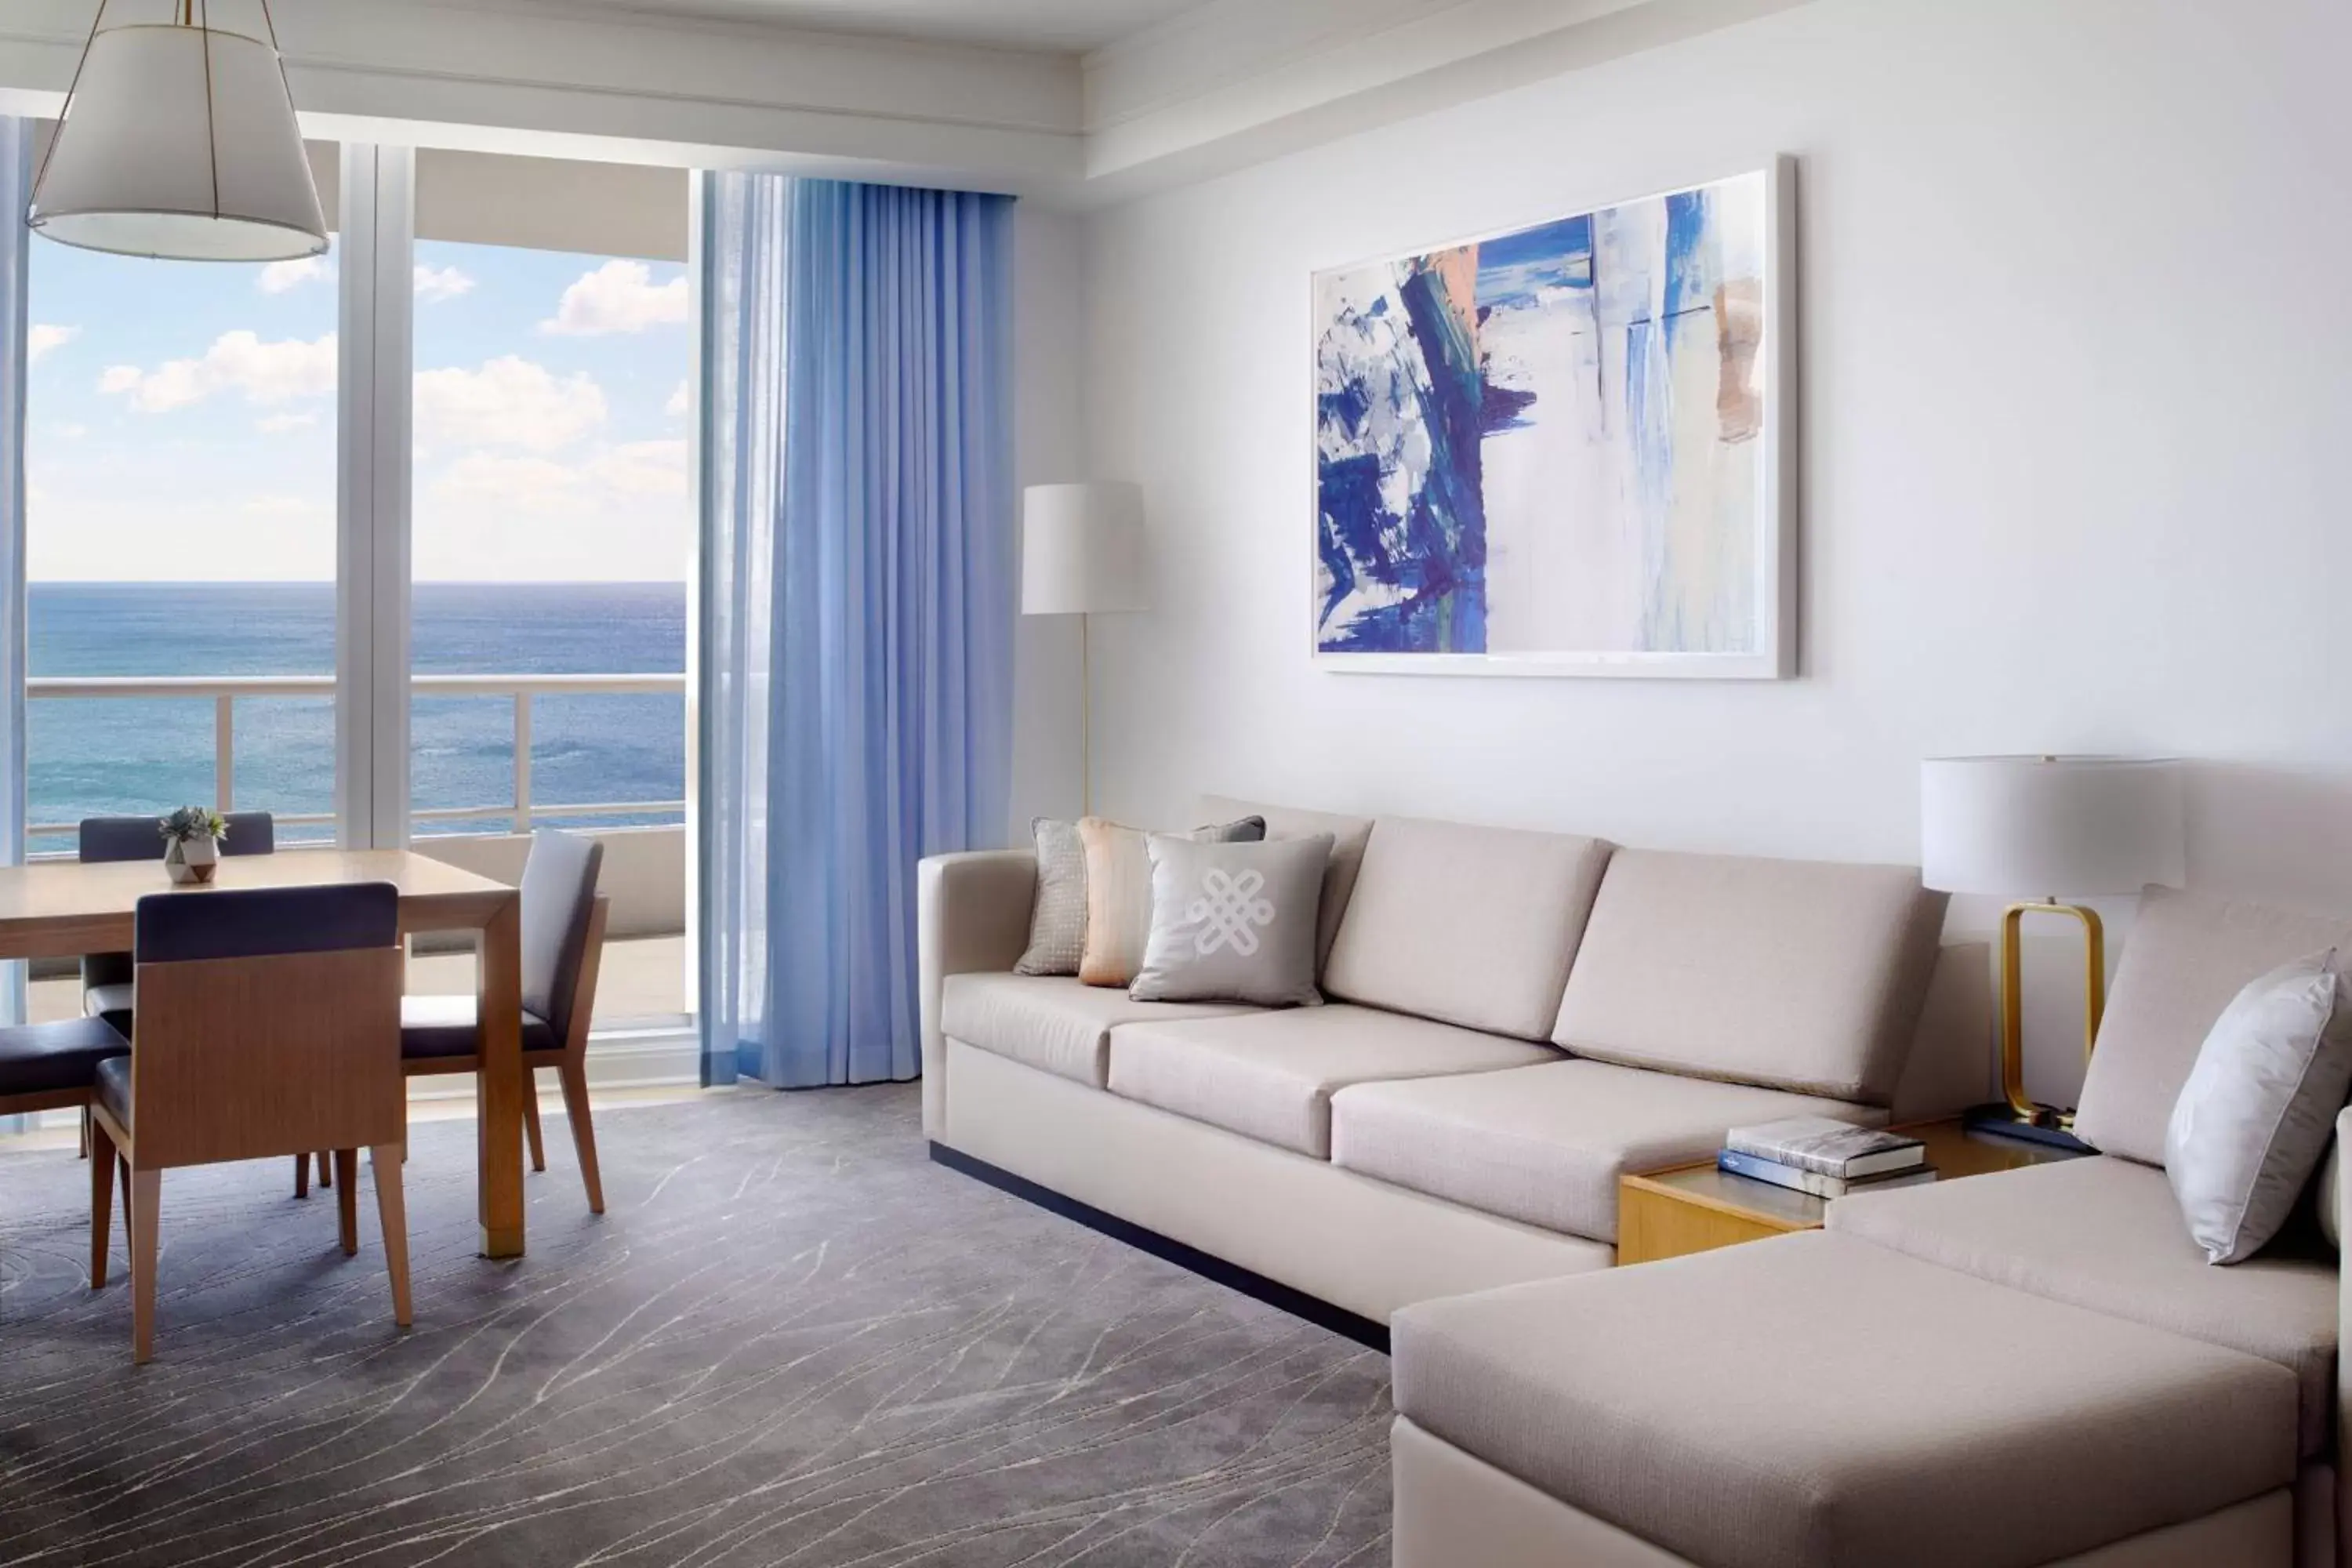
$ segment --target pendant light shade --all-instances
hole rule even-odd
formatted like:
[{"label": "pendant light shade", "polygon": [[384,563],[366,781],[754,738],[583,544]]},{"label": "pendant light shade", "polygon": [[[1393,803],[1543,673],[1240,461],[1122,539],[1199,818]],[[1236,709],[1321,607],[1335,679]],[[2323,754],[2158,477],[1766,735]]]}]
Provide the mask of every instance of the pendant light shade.
[{"label": "pendant light shade", "polygon": [[65,243],[96,250],[155,258],[246,262],[288,259],[320,254],[327,248],[326,226],[275,43],[191,23],[95,26],[36,188],[27,221],[35,230]]}]

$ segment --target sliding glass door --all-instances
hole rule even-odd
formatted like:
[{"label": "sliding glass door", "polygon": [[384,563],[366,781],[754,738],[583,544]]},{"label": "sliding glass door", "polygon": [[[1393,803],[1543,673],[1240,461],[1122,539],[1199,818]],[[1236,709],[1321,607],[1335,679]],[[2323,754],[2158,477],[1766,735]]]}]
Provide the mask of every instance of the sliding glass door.
[{"label": "sliding glass door", "polygon": [[[598,1025],[677,1026],[690,1010],[686,930],[686,580],[692,555],[687,388],[692,371],[686,171],[320,143],[311,158],[337,235],[329,256],[249,268],[121,258],[33,241],[27,453],[30,601],[27,806],[30,853],[70,855],[82,816],[159,815],[182,803],[276,814],[280,846],[403,844],[512,880],[535,826],[594,832],[606,841],[604,889],[614,900]],[[472,991],[469,956],[425,952],[412,965],[414,989]],[[71,984],[35,976],[37,1016],[76,1011]]]},{"label": "sliding glass door", "polygon": [[[693,556],[686,390],[694,355],[686,268],[688,186],[685,172],[448,152],[420,152],[415,169],[409,830],[417,848],[497,876],[518,876],[534,828],[594,834],[604,845],[601,886],[612,903],[595,1013],[601,1028],[682,1026],[686,1014],[686,577]],[[419,989],[471,991],[470,970],[446,961],[413,973]]]}]

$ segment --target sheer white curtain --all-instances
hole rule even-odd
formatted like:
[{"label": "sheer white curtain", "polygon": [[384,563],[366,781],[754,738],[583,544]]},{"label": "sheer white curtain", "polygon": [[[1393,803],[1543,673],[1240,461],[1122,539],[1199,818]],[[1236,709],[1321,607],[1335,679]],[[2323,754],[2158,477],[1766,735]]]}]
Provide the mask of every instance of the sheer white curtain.
[{"label": "sheer white curtain", "polygon": [[705,177],[700,239],[704,270],[702,397],[704,437],[700,540],[699,760],[700,911],[704,1083],[732,1083],[767,1033],[770,973],[768,931],[769,726],[774,637],[776,529],[782,500],[790,182],[781,177]]},{"label": "sheer white curtain", "polygon": [[[5,238],[0,238],[0,864],[17,865],[24,859],[26,812],[26,682],[27,668],[26,563],[26,419],[27,351],[29,231],[24,220],[31,195],[36,121],[0,116],[0,211],[6,214]],[[21,1023],[25,1016],[25,965],[11,962],[0,984],[0,1020]]]}]

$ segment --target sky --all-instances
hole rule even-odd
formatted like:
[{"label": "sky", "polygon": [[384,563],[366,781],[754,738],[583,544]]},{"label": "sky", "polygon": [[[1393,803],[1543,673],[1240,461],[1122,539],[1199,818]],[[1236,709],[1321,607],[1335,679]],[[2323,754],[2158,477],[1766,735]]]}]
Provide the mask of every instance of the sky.
[{"label": "sky", "polygon": [[[36,238],[31,268],[27,464],[27,567],[32,581],[326,581],[335,576],[337,298],[334,257],[264,266],[170,262],[104,256]],[[423,240],[415,246],[413,573],[419,582],[682,580],[689,561],[688,377],[693,354],[685,268],[672,264]]]}]

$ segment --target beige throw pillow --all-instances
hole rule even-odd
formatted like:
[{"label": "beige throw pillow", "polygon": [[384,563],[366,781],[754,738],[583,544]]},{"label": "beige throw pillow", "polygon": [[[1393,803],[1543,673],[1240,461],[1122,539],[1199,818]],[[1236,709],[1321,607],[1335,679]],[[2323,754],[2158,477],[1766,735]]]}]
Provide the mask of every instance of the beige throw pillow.
[{"label": "beige throw pillow", "polygon": [[[1087,985],[1127,988],[1140,967],[1150,935],[1152,910],[1151,871],[1148,833],[1094,816],[1080,820],[1077,829],[1084,847],[1087,919],[1084,948],[1077,977]],[[1225,824],[1202,827],[1184,837],[1201,843],[1262,841],[1266,825],[1262,817],[1247,817]]]},{"label": "beige throw pillow", "polygon": [[2326,1154],[2336,1114],[2352,1089],[2352,1007],[2333,951],[2276,969],[2246,985],[2216,1022],[2199,1053],[2169,1120],[2165,1145],[2166,1169],[2189,1231],[2213,1264],[2235,1263],[2252,1256],[2278,1232]]}]

